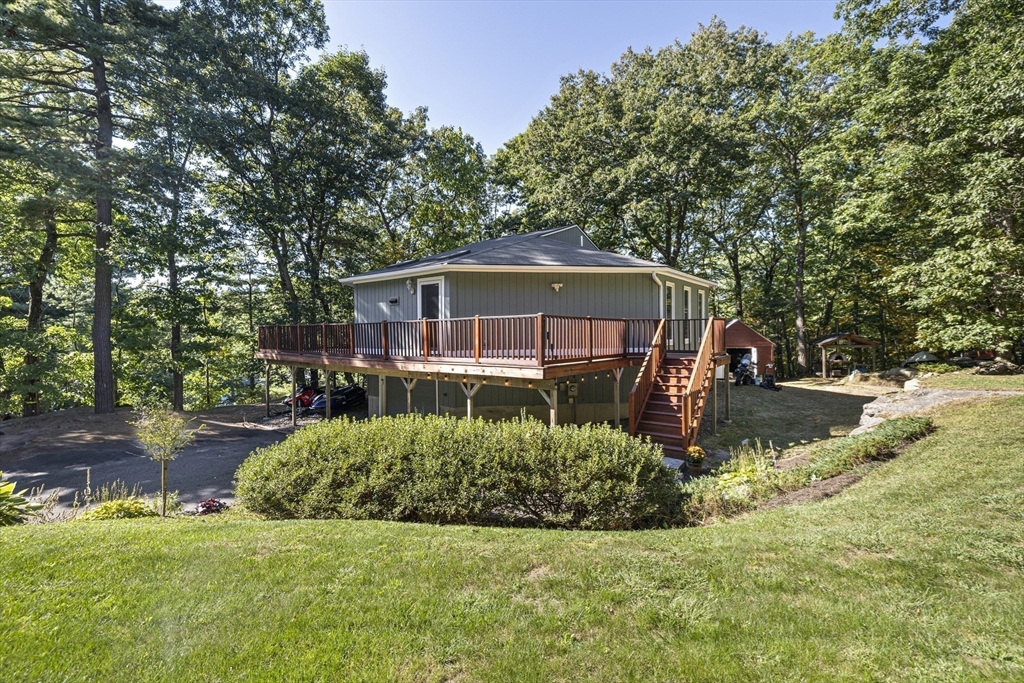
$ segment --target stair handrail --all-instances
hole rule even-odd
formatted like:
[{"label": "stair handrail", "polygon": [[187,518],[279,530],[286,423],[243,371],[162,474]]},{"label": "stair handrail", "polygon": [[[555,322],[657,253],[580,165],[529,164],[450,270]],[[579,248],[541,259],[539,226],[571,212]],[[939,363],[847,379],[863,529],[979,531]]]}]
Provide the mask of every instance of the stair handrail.
[{"label": "stair handrail", "polygon": [[666,340],[665,336],[666,320],[661,319],[652,339],[651,345],[645,357],[629,395],[629,434],[635,436],[640,417],[652,391],[657,373],[666,352]]},{"label": "stair handrail", "polygon": [[699,416],[695,415],[698,401],[705,390],[707,384],[709,372],[713,372],[715,367],[715,359],[713,353],[717,354],[723,348],[724,340],[716,339],[718,328],[715,317],[709,317],[702,338],[688,382],[683,397],[682,437],[684,450],[695,443],[700,423],[692,424]]}]

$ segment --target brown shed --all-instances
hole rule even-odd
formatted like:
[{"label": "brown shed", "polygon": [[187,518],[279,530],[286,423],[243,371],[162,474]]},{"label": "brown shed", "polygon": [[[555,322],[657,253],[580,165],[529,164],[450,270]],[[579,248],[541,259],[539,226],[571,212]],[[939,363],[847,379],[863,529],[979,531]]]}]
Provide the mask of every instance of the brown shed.
[{"label": "brown shed", "polygon": [[730,372],[735,371],[736,367],[745,354],[750,354],[752,362],[756,364],[759,373],[763,373],[766,366],[774,362],[774,343],[738,319],[727,322],[725,337],[727,351],[730,355]]}]

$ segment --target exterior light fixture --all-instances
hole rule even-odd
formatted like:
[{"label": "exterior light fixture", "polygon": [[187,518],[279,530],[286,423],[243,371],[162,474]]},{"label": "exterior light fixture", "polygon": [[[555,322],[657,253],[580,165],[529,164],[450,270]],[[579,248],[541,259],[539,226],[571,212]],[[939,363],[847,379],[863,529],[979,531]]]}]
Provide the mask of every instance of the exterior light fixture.
[{"label": "exterior light fixture", "polygon": [[413,281],[411,279],[407,279],[406,284],[408,290],[411,295],[415,292]]},{"label": "exterior light fixture", "polygon": [[552,283],[551,286],[554,291],[559,292],[562,287],[563,287],[563,283]]}]

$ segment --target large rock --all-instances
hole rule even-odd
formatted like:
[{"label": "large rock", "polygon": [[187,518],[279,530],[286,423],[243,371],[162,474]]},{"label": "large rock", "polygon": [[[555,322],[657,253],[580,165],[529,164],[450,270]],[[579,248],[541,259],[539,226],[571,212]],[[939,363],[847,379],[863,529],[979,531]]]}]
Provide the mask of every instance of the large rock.
[{"label": "large rock", "polygon": [[978,369],[974,374],[983,375],[1012,375],[1021,373],[1021,366],[1016,365],[1006,360],[1000,359],[989,365]]},{"label": "large rock", "polygon": [[850,436],[853,436],[871,431],[878,425],[884,422],[885,418],[879,417],[866,416],[862,415],[860,422],[860,426],[854,429],[850,432]]}]

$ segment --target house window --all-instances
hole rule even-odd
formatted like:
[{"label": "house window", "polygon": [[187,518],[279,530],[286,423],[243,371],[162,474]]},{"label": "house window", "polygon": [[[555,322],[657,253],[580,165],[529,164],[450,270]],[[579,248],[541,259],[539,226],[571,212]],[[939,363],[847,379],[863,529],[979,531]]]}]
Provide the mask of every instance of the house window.
[{"label": "house window", "polygon": [[417,300],[418,306],[418,311],[417,318],[439,319],[443,317],[442,296],[443,279],[432,279],[430,280],[418,280],[417,284],[418,292]]},{"label": "house window", "polygon": [[697,315],[702,318],[706,317],[705,294],[703,290],[698,290],[697,295]]},{"label": "house window", "polygon": [[690,319],[690,313],[691,289],[688,287],[683,287],[683,299],[682,318],[686,319]]},{"label": "house window", "polygon": [[667,283],[665,285],[665,298],[663,310],[663,317],[670,319],[675,318],[675,287],[673,283]]}]

